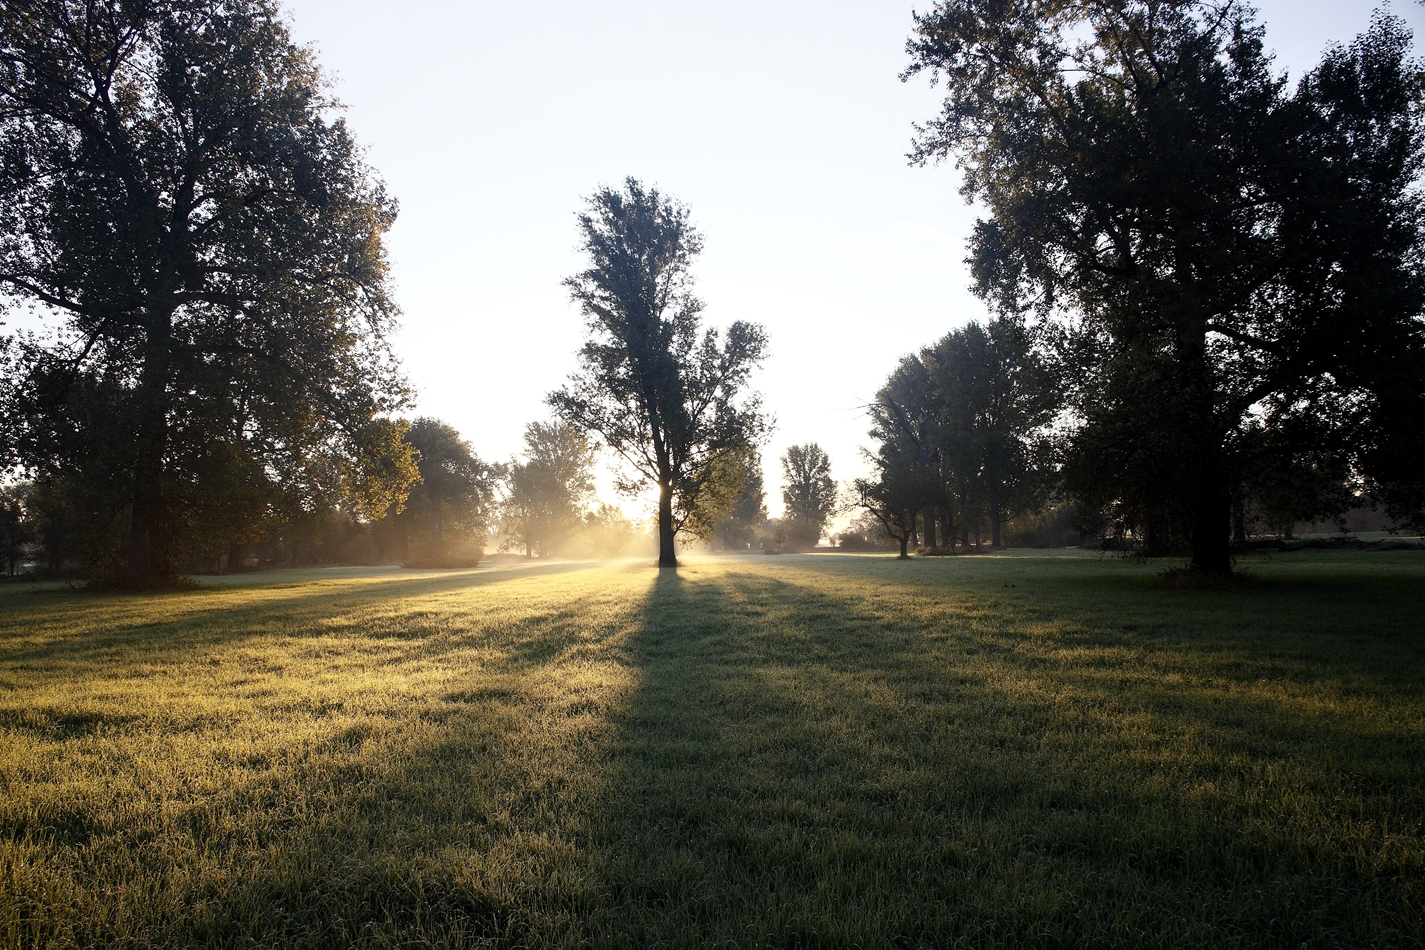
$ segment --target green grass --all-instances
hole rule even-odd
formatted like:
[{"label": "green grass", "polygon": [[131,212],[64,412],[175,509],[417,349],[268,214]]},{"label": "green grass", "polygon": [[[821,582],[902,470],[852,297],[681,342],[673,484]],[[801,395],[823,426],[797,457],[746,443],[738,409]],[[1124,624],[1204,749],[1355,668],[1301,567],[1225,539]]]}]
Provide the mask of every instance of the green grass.
[{"label": "green grass", "polygon": [[7,946],[1049,946],[1422,946],[1425,933],[1425,553],[1295,554],[1253,564],[1257,586],[1222,592],[1157,590],[1150,567],[1077,555],[918,559],[827,556],[690,560],[676,575],[633,562],[426,573],[373,570],[277,572],[203,590],[156,596],[92,596],[59,590],[0,599],[0,944]]}]

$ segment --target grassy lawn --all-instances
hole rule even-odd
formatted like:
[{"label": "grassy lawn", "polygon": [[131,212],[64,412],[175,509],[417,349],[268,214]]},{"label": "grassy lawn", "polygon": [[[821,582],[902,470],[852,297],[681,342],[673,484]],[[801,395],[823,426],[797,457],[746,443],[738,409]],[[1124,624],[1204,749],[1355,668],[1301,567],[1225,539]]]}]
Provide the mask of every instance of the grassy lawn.
[{"label": "grassy lawn", "polygon": [[1156,590],[1151,567],[1078,555],[897,560],[835,556],[693,559],[675,575],[641,563],[548,565],[456,572],[349,570],[267,574],[195,592],[146,597],[44,592],[0,597],[0,942],[5,946],[1005,946],[1417,946],[1425,935],[1425,553],[1293,554],[1254,564],[1258,586],[1225,592]]}]

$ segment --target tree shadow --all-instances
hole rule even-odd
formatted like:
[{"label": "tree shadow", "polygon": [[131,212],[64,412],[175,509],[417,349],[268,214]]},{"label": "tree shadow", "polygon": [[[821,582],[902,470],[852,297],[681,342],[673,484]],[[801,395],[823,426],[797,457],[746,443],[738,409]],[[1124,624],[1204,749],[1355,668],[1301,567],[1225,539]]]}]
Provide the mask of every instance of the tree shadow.
[{"label": "tree shadow", "polygon": [[[106,880],[101,861],[158,861],[129,872],[144,884],[103,900],[52,889],[47,927],[29,943],[103,943],[142,924],[174,944],[525,946],[948,946],[1409,944],[1421,940],[1421,771],[1417,688],[1381,688],[1381,665],[1308,645],[1294,651],[1230,649],[1231,634],[1184,634],[1162,620],[1172,604],[1134,615],[1126,597],[1037,604],[1034,591],[977,581],[947,588],[945,568],[881,572],[789,562],[791,567],[729,564],[610,572],[603,595],[528,605],[485,646],[442,635],[388,659],[413,673],[440,668],[392,697],[362,696],[291,739],[222,751],[241,760],[240,779],[153,815],[85,809],[57,797],[8,812],[1,839],[61,849],[94,894]],[[45,724],[59,738],[87,741],[95,724],[79,715]],[[1420,645],[1396,674],[1415,677],[1421,668]],[[178,841],[192,853],[162,856]]]},{"label": "tree shadow", "polygon": [[[491,571],[476,570],[409,575],[397,572],[374,577],[325,579],[213,588],[161,594],[102,594],[50,592],[9,601],[0,625],[0,664],[83,666],[108,658],[119,662],[140,651],[149,662],[159,663],[260,636],[317,637],[330,635],[333,619],[368,612],[382,603],[444,596],[588,569],[587,563],[565,562]],[[394,614],[382,636],[410,638],[423,636],[417,611],[415,624],[409,623],[410,613]],[[275,623],[274,607],[281,613]]]},{"label": "tree shadow", "polygon": [[[1379,664],[1227,651],[1201,637],[1120,631],[1087,610],[1067,622],[982,590],[960,590],[929,604],[930,591],[849,584],[851,571],[736,570],[659,575],[627,655],[640,674],[610,756],[610,798],[593,824],[603,892],[590,932],[594,944],[891,945],[1116,943],[1130,933],[1164,945],[1242,941],[1270,945],[1421,937],[1410,910],[1425,894],[1420,875],[1422,794],[1418,689],[1392,701],[1389,690],[1352,694],[1352,679],[1375,680]],[[1413,827],[1404,846],[1383,827]]]}]

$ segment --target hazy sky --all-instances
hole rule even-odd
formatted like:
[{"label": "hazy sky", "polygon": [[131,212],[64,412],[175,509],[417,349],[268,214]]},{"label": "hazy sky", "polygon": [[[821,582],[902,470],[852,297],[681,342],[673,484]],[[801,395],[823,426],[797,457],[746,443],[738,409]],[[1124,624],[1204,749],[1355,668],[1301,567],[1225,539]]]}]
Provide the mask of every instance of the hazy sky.
[{"label": "hazy sky", "polygon": [[[517,452],[524,423],[548,415],[542,399],[573,371],[584,324],[559,282],[581,268],[573,216],[594,189],[635,175],[688,203],[707,248],[695,268],[709,323],[746,319],[766,326],[773,354],[756,380],[779,424],[764,457],[770,509],[780,512],[780,454],[788,444],[815,440],[829,451],[839,481],[860,471],[856,449],[865,442],[862,409],[900,357],[987,311],[969,292],[963,245],[975,215],[958,196],[958,175],[950,166],[910,168],[905,161],[914,122],[934,115],[940,98],[924,78],[900,83],[913,5],[904,2],[771,0],[499,3],[445,0],[288,0],[296,38],[315,44],[359,139],[402,207],[389,244],[404,321],[396,346],[419,393],[418,411],[454,424],[487,460]],[[1258,6],[1279,65],[1296,78],[1332,40],[1348,41],[1367,27],[1373,2],[1276,0]],[[1423,33],[1425,9],[1399,2],[1391,8]]]}]

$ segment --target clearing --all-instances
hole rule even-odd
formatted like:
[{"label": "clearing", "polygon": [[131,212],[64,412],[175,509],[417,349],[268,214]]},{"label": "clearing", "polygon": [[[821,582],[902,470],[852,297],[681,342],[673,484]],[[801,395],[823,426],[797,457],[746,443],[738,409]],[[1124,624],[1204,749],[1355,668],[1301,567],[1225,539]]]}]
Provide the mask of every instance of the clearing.
[{"label": "clearing", "polygon": [[356,569],[255,574],[197,591],[147,597],[46,592],[0,596],[0,946],[25,946],[1062,946],[1422,946],[1425,922],[1425,553],[1315,553],[1253,562],[1259,584],[1231,592],[1158,590],[1150,566],[1065,554],[920,559],[832,556],[695,558],[674,574],[643,563],[551,564],[445,572]]}]

